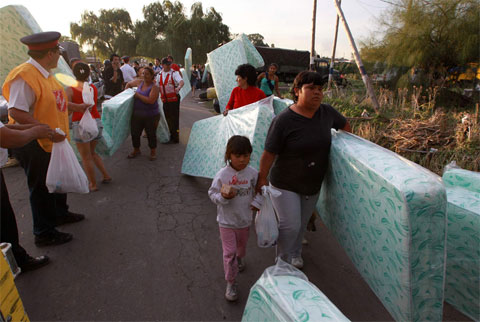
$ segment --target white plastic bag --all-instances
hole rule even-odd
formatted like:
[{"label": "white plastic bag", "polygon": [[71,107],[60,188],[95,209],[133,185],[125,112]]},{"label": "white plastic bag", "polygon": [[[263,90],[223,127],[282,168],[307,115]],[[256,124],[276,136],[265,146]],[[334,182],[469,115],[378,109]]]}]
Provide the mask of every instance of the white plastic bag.
[{"label": "white plastic bag", "polygon": [[[97,126],[96,122],[91,115],[90,111],[86,110],[79,123],[78,128],[78,134],[83,142],[88,142],[94,139],[98,136],[99,130]],[[95,105],[94,98],[94,92],[92,87],[86,82],[84,82],[82,93],[83,103],[90,105]]]},{"label": "white plastic bag", "polygon": [[277,197],[281,195],[281,192],[274,188],[270,186],[262,186],[262,194],[265,199],[260,209],[257,213],[255,220],[255,227],[257,236],[257,240],[258,246],[263,248],[270,247],[275,245],[278,238],[279,231],[278,230],[278,220],[271,199],[272,196]]},{"label": "white plastic bag", "polygon": [[[67,139],[53,144],[51,156],[46,178],[46,185],[50,193],[66,193],[70,192],[83,193],[89,193],[88,183],[88,179],[77,159],[74,152]],[[56,132],[63,135],[66,135],[62,130],[57,128]]]}]

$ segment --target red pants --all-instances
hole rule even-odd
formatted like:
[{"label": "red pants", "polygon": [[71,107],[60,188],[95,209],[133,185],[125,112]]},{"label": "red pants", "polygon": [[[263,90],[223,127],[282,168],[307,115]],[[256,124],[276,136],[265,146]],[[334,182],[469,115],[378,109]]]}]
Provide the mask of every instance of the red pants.
[{"label": "red pants", "polygon": [[238,273],[238,268],[237,257],[242,258],[246,255],[246,248],[249,235],[249,227],[239,229],[227,228],[219,227],[220,231],[220,235],[222,242],[223,255],[223,259],[225,275],[225,280],[228,282],[233,283]]}]

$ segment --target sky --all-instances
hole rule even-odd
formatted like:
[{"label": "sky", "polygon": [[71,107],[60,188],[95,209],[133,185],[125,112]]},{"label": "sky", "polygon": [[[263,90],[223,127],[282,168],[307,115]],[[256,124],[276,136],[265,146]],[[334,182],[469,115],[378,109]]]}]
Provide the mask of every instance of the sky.
[{"label": "sky", "polygon": [[[230,27],[230,33],[258,33],[264,36],[265,42],[278,48],[284,48],[310,51],[311,45],[313,6],[313,0],[239,0],[235,1],[227,0],[202,0],[204,11],[209,7],[213,7],[222,15],[223,23]],[[124,8],[130,13],[132,21],[143,20],[142,7],[156,1],[148,0],[82,0],[78,1],[66,0],[0,0],[0,7],[8,5],[22,5],[27,8],[39,24],[43,31],[59,31],[63,35],[70,36],[70,22],[79,23],[83,12],[87,10],[98,14],[100,9]],[[359,42],[373,34],[378,36],[378,19],[389,5],[381,0],[342,0],[342,9],[359,49]],[[317,7],[315,49],[316,53],[322,56],[331,56],[334,37],[336,18],[336,11],[333,0],[317,0]],[[352,58],[350,44],[343,28],[340,24],[336,53],[336,57]],[[185,12],[189,17],[191,5],[199,0],[180,0],[186,8]]]}]

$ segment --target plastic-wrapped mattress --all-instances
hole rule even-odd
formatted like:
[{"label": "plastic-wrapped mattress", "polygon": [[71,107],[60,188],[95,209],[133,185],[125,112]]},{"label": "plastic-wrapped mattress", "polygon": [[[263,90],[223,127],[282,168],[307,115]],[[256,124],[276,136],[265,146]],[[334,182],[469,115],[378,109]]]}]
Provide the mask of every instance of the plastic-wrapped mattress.
[{"label": "plastic-wrapped mattress", "polygon": [[442,315],[444,293],[446,222],[446,192],[440,177],[424,168],[370,142],[349,133],[332,131],[333,136],[329,162],[329,169],[323,183],[317,208],[324,222],[336,237],[358,270],[395,320],[402,321],[423,321],[428,320],[441,321]]},{"label": "plastic-wrapped mattress", "polygon": [[252,65],[256,68],[260,67],[264,65],[263,59],[249,40],[246,35],[243,34],[235,39],[207,54],[210,69],[219,101],[221,111],[224,111],[230,97],[232,90],[237,86],[235,74],[235,70],[239,65],[248,63]]},{"label": "plastic-wrapped mattress", "polygon": [[443,173],[443,180],[446,188],[448,205],[447,209],[447,258],[446,269],[445,300],[451,304],[461,312],[476,321],[480,321],[480,173],[465,170],[457,168],[450,168]]},{"label": "plastic-wrapped mattress", "polygon": [[[27,53],[28,49],[27,46],[21,43],[20,39],[25,36],[35,33],[42,32],[42,30],[31,14],[25,7],[18,5],[11,5],[0,8],[0,85],[2,85],[9,72],[15,67],[25,62],[30,58]],[[61,55],[60,57],[57,68],[53,70],[54,75],[59,73],[69,75],[73,77],[72,71]]]},{"label": "plastic-wrapped mattress", "polygon": [[327,297],[313,284],[309,282],[305,274],[292,266],[279,259],[276,265],[266,269],[260,278],[251,288],[242,319],[242,321],[317,321],[349,321]]},{"label": "plastic-wrapped mattress", "polygon": [[[98,153],[104,156],[112,156],[120,147],[130,134],[130,121],[133,109],[135,89],[127,89],[108,100],[102,104],[102,111],[103,137],[98,144],[96,150]],[[163,110],[163,105],[160,98],[158,100],[161,115],[157,130],[157,137],[160,142],[168,142],[169,138],[169,133]]]},{"label": "plastic-wrapped mattress", "polygon": [[184,157],[181,172],[184,174],[209,178],[213,178],[218,171],[225,165],[224,160],[225,149],[227,142],[232,135],[243,135],[249,138],[253,148],[251,156],[250,165],[258,170],[261,153],[262,155],[267,132],[273,118],[272,97],[269,97],[262,100],[240,108],[229,111],[228,116],[218,115],[195,122],[192,127],[188,143]]}]

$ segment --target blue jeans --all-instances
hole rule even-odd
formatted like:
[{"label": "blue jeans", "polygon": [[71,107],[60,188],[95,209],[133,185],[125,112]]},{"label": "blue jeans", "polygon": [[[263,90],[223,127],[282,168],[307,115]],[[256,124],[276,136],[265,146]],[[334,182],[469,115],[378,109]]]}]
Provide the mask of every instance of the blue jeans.
[{"label": "blue jeans", "polygon": [[33,234],[38,235],[50,232],[55,230],[56,217],[68,214],[67,194],[49,193],[45,184],[46,180],[46,176],[50,160],[51,153],[45,152],[40,146],[36,140],[35,140],[20,148],[12,149],[13,156],[17,159],[27,175],[27,181],[30,193],[30,202],[33,220]]}]

